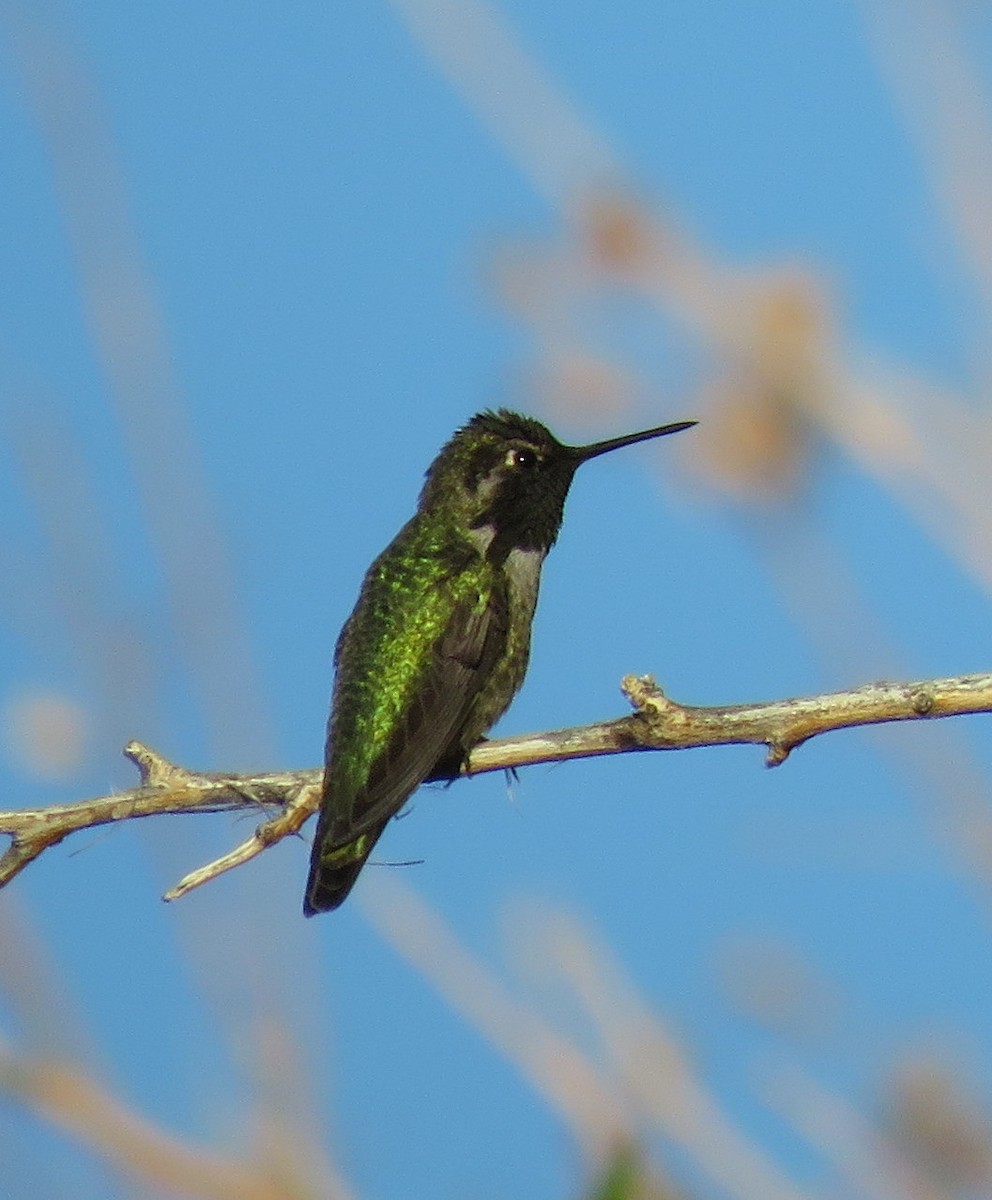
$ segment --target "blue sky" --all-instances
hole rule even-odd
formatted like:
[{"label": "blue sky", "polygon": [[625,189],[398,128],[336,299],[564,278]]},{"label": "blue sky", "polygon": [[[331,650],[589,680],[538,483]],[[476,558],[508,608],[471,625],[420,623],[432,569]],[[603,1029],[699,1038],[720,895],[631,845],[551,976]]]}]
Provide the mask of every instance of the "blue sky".
[{"label": "blue sky", "polygon": [[[984,279],[954,213],[933,94],[905,47],[927,48],[924,8],[833,2],[502,3],[507,43],[524,48],[601,161],[568,159],[569,143],[545,143],[536,175],[501,119],[525,90],[509,77],[488,110],[450,73],[413,18],[435,16],[452,39],[471,4],[132,5],[106,1],[4,7],[0,31],[0,279],[0,537],[10,569],[0,596],[0,690],[6,729],[0,768],[5,808],[69,801],[132,783],[118,748],[137,736],[184,764],[214,769],[316,765],[321,753],[334,642],[367,565],[412,511],[424,469],[452,430],[482,406],[523,406],[575,442],[692,415],[719,429],[710,384],[736,375],[681,313],[611,287],[575,292],[575,224],[537,176],[560,159],[576,177],[612,162],[619,178],[583,180],[629,192],[740,290],[780,274],[813,281],[826,302],[836,362],[919,383],[924,441],[941,438],[940,391],[981,413],[986,379]],[[753,747],[631,757],[526,770],[512,790],[497,775],[422,792],[381,842],[383,861],[425,860],[409,869],[370,868],[341,912],[305,924],[299,914],[309,844],[299,840],[171,907],[158,898],[181,874],[247,836],[251,818],[189,817],[83,836],[49,852],[3,895],[12,922],[29,924],[87,1033],[69,1044],[120,1097],[176,1135],[232,1152],[252,1144],[251,1102],[275,1104],[273,1079],[252,1077],[260,1021],[284,1022],[304,1048],[318,1138],[358,1197],[579,1196],[589,1169],[552,1104],[383,937],[376,915],[395,877],[547,1019],[589,1039],[570,999],[526,957],[547,910],[573,913],[624,965],[649,1005],[678,1031],[711,1092],[753,1145],[801,1184],[835,1180],[834,1166],[766,1105],[763,1079],[781,1065],[799,1069],[873,1120],[899,1065],[930,1055],[964,1064],[979,1095],[990,1087],[987,883],[966,865],[969,823],[986,813],[988,780],[961,784],[969,757],[985,772],[991,747],[984,717],[956,724],[823,737],[771,772]],[[677,700],[719,704],[981,669],[989,597],[947,540],[935,541],[885,479],[819,429],[796,455],[802,483],[791,502],[730,501],[694,461],[693,433],[596,462],[579,475],[544,582],[528,681],[500,729],[526,731],[622,715],[621,676],[652,671]],[[0,1128],[13,1195],[134,1195],[89,1154],[10,1104]],[[635,382],[620,408],[568,412],[541,390],[552,335],[628,372]],[[830,1028],[814,1036],[745,1012],[734,986],[783,962],[806,964],[837,1004],[805,999]],[[692,1155],[674,1151],[645,1120],[647,1148],[704,1195],[726,1195]],[[39,712],[63,714],[64,763],[30,756],[24,729]],[[979,83],[988,72],[989,27],[982,11],[953,12]],[[504,303],[507,271],[523,262],[522,279],[543,292],[537,320]],[[11,996],[0,1011],[4,1042],[31,1050],[22,1007]],[[522,127],[547,132],[544,112]]]}]

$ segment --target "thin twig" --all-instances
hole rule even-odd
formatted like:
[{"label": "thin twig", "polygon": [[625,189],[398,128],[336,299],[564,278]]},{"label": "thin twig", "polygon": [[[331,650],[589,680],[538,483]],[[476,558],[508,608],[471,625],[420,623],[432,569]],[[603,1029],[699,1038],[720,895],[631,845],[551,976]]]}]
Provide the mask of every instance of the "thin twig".
[{"label": "thin twig", "polygon": [[[258,827],[252,840],[258,843],[256,854],[273,841],[296,831],[316,808],[320,771],[316,769],[253,775],[191,771],[175,765],[142,743],[131,741],[123,752],[138,768],[142,779],[138,787],[124,792],[65,805],[0,813],[0,833],[9,835],[12,843],[0,859],[0,888],[43,852],[76,831],[118,821],[157,815],[246,809],[273,806],[284,811]],[[237,851],[223,859],[209,878],[221,873],[237,862],[226,863]],[[190,888],[180,884],[174,891],[179,895]],[[269,836],[269,828],[278,828],[278,837]],[[236,862],[255,856],[243,853]]]},{"label": "thin twig", "polygon": [[[902,683],[879,682],[843,692],[755,704],[703,707],[681,705],[665,696],[651,677],[626,676],[621,687],[636,710],[626,717],[603,723],[482,742],[474,748],[462,773],[477,774],[544,763],[638,751],[683,749],[728,744],[756,744],[768,746],[767,766],[779,766],[796,747],[817,734],[864,725],[992,712],[992,673]],[[286,836],[297,833],[319,803],[321,771],[317,768],[261,774],[201,773],[177,766],[139,742],[130,742],[124,751],[142,773],[140,786],[115,795],[40,809],[0,812],[0,833],[9,835],[12,843],[0,859],[0,888],[42,853],[76,831],[107,823],[156,815],[274,807],[281,811],[259,825],[248,840],[224,856],[190,873],[164,895],[173,900],[228,870],[245,863]]]}]

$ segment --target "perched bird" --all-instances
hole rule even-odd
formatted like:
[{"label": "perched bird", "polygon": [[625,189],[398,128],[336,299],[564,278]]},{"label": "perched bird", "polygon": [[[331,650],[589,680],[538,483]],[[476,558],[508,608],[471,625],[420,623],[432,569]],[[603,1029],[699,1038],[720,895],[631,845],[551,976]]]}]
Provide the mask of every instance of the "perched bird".
[{"label": "perched bird", "polygon": [[541,422],[505,409],[477,414],[449,440],[428,469],[415,515],[368,569],[356,606],[342,629],[335,652],[335,683],[327,738],[321,803],[304,902],[305,915],[334,909],[343,902],[386,825],[423,781],[457,775],[473,747],[504,712],[524,680],[543,560],[559,535],[566,495],[579,465],[617,448],[687,429],[696,422],[683,421],[582,447],[561,444]]}]

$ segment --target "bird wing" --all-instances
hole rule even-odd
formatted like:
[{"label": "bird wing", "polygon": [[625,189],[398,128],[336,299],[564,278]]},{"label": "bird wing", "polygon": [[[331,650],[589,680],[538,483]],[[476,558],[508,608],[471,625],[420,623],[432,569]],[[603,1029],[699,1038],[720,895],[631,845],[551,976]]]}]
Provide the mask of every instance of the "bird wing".
[{"label": "bird wing", "polygon": [[[505,588],[499,581],[492,590],[460,575],[462,596],[451,607],[451,594],[433,580],[407,620],[420,623],[420,630],[400,629],[377,634],[376,653],[368,657],[366,621],[377,629],[381,624],[368,617],[368,611],[343,633],[339,656],[339,677],[348,681],[337,699],[329,737],[320,833],[334,846],[343,845],[396,814],[407,798],[458,745],[470,711],[493,666],[505,650],[509,609]],[[408,644],[433,622],[437,631],[430,653],[416,656],[421,667],[403,667]],[[376,676],[356,678],[349,656],[386,664]],[[348,741],[347,761],[339,761],[338,738]]]}]

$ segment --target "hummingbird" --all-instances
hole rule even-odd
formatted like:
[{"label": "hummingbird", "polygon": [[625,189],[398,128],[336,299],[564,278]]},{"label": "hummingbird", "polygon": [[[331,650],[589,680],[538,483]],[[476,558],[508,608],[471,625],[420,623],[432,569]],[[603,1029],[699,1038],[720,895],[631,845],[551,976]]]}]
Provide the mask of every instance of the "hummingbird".
[{"label": "hummingbird", "polygon": [[536,419],[503,408],[480,412],[454,433],[428,468],[415,514],[368,569],[355,607],[340,633],[334,656],[335,678],[327,736],[321,801],[303,907],[306,916],[337,908],[345,899],[390,819],[398,814],[414,790],[426,780],[456,777],[468,761],[469,753],[505,711],[524,681],[543,561],[559,535],[567,494],[578,466],[615,449],[688,429],[697,422],[681,421],[581,447],[564,444]]}]

